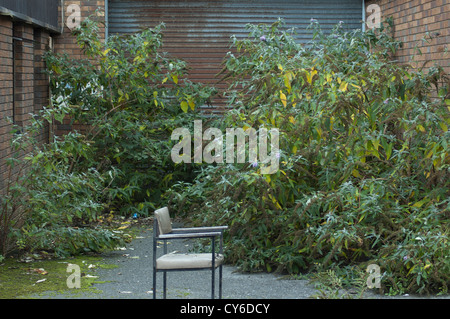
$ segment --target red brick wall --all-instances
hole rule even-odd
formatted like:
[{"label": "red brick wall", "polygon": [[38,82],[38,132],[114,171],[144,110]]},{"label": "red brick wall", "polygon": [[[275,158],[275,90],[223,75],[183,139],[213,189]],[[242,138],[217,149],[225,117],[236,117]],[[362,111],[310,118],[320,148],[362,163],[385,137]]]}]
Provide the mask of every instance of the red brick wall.
[{"label": "red brick wall", "polygon": [[[394,25],[394,37],[404,43],[403,48],[395,55],[400,63],[410,63],[414,67],[422,67],[426,62],[426,67],[432,66],[432,63],[425,61],[435,61],[445,68],[446,72],[450,74],[450,53],[445,54],[446,47],[450,51],[450,4],[448,0],[381,0],[373,1],[366,1],[367,6],[373,3],[378,4],[381,9],[381,19],[383,22],[385,18],[392,17]],[[421,51],[422,55],[416,54],[413,61],[411,57],[414,53],[418,53],[417,48]],[[428,42],[421,41],[429,32],[427,38]]]},{"label": "red brick wall", "polygon": [[[10,145],[12,124],[6,118],[14,120],[15,124],[24,127],[30,123],[31,113],[36,113],[48,104],[48,80],[43,72],[45,65],[41,55],[47,50],[50,35],[47,31],[35,28],[29,24],[25,24],[15,21],[6,16],[0,16],[0,194],[5,188],[9,170],[5,160],[13,155]],[[39,142],[44,143],[48,142],[48,125],[41,132],[37,137]]]},{"label": "red brick wall", "polygon": [[[63,10],[65,19],[64,23],[63,34],[55,37],[55,52],[66,52],[70,55],[76,58],[82,58],[83,56],[76,43],[75,38],[71,35],[71,31],[68,27],[67,21],[74,12],[68,11],[70,5],[78,5],[81,11],[81,20],[83,20],[91,15],[95,15],[95,11],[99,9],[98,15],[99,15],[98,19],[104,22],[104,16],[105,4],[104,0],[99,1],[89,0],[79,0],[77,1],[65,1]],[[100,31],[101,36],[104,40],[105,29],[103,26]],[[59,17],[61,18],[61,11]]]},{"label": "red brick wall", "polygon": [[12,117],[13,113],[13,38],[13,24],[11,20],[3,16],[0,16],[0,191],[5,187],[5,180],[7,173],[7,167],[5,161],[10,155],[10,150],[9,145],[11,137],[9,133],[11,126],[6,119]]},{"label": "red brick wall", "polygon": [[[43,54],[49,50],[49,40],[50,36],[48,32],[44,30],[40,29],[35,29],[34,32],[34,98],[34,113],[36,113],[44,107],[49,105],[49,81],[48,76],[44,73],[46,69],[45,62],[43,58]],[[45,125],[38,136],[38,140],[45,142],[49,141],[50,136],[49,127],[49,123],[45,123]]]},{"label": "red brick wall", "polygon": [[33,27],[27,24],[15,23],[13,33],[14,37],[23,39],[23,41],[19,40],[14,41],[14,68],[15,72],[14,79],[15,88],[14,93],[14,114],[15,124],[23,127],[29,124],[30,115],[34,110],[34,50],[32,42],[34,38],[33,33]]}]

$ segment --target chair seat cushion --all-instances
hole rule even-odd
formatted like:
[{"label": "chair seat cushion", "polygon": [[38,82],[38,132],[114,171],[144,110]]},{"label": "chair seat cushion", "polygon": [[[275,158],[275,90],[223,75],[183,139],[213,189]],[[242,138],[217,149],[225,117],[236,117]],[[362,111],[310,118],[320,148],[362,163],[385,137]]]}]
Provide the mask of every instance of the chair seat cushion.
[{"label": "chair seat cushion", "polygon": [[[212,268],[212,254],[210,253],[189,254],[175,253],[170,253],[159,257],[156,261],[156,268],[160,270],[169,269],[189,269]],[[223,263],[224,257],[220,254],[216,254],[215,263],[215,267],[219,266]]]}]

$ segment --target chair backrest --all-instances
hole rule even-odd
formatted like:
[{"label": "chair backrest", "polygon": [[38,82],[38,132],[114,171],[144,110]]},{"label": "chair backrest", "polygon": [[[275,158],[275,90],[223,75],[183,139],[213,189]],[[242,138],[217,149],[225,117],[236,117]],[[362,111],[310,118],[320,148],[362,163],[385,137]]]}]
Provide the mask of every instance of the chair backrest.
[{"label": "chair backrest", "polygon": [[170,233],[172,232],[172,227],[168,208],[166,206],[155,211],[155,218],[157,219],[159,235]]}]

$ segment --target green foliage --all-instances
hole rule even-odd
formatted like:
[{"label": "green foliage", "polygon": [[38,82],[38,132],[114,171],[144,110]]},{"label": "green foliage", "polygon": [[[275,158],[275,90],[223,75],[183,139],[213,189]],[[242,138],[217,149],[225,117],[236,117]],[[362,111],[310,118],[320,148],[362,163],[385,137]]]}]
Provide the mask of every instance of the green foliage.
[{"label": "green foliage", "polygon": [[340,273],[340,270],[329,269],[324,271],[318,271],[311,276],[310,283],[312,283],[318,291],[318,295],[313,295],[312,298],[319,299],[354,299],[356,298],[361,299],[367,289],[367,279],[368,275],[360,269],[348,268],[350,274]]},{"label": "green foliage", "polygon": [[8,163],[10,167],[6,193],[1,202],[2,228],[2,252],[6,254],[14,247],[11,243],[15,242],[18,249],[51,251],[58,256],[65,256],[90,251],[98,252],[106,248],[113,248],[123,242],[123,238],[118,234],[105,229],[86,227],[92,223],[96,222],[103,209],[101,201],[101,195],[103,190],[101,177],[94,167],[85,172],[70,172],[71,151],[68,149],[71,139],[78,139],[79,135],[75,132],[69,134],[66,140],[56,140],[50,145],[40,145],[35,138],[42,128],[44,121],[49,120],[52,114],[51,110],[45,110],[40,118],[32,118],[32,124],[15,132],[13,141],[14,157],[10,158]]},{"label": "green foliage", "polygon": [[90,128],[86,132],[82,132],[81,147],[82,151],[73,154],[77,170],[85,171],[88,167],[95,167],[108,182],[105,200],[112,209],[120,211],[124,215],[134,214],[145,215],[159,205],[161,193],[170,185],[172,180],[191,180],[192,171],[190,167],[182,165],[176,167],[170,158],[171,146],[170,135],[174,127],[189,126],[197,112],[188,112],[184,108],[185,102],[194,110],[214,93],[214,89],[192,83],[184,78],[187,68],[186,63],[162,53],[162,25],[128,36],[111,36],[105,45],[98,36],[98,25],[90,20],[86,20],[80,29],[76,30],[77,42],[89,59],[77,60],[69,58],[65,55],[48,54],[47,59],[53,94],[57,98],[55,104],[64,109],[74,122],[89,124]]},{"label": "green foliage", "polygon": [[[362,269],[373,262],[381,267],[383,288],[396,290],[400,284],[408,292],[423,293],[448,289],[450,262],[448,246],[450,203],[449,109],[445,104],[445,96],[448,92],[448,76],[436,65],[428,74],[396,64],[390,58],[399,44],[391,39],[385,30],[344,32],[342,25],[337,25],[329,36],[324,35],[316,22],[311,23],[315,40],[307,46],[298,45],[288,31],[279,31],[279,21],[270,26],[249,26],[250,38],[242,40],[233,39],[238,53],[228,55],[223,74],[231,83],[228,93],[230,105],[234,107],[216,127],[232,127],[277,128],[280,132],[280,169],[274,175],[262,175],[257,167],[247,164],[231,164],[204,166],[193,184],[179,183],[168,192],[172,205],[186,211],[195,223],[227,224],[231,227],[227,239],[227,259],[247,271],[282,270],[294,273],[313,269],[317,263],[325,270],[358,264]],[[436,87],[437,97],[431,99],[430,94]]]},{"label": "green foliage", "polygon": [[[44,109],[22,133],[15,133],[13,141],[17,156],[9,160],[11,172],[19,170],[19,174],[11,174],[6,197],[2,198],[1,231],[3,250],[5,255],[12,240],[17,241],[19,248],[33,250],[52,250],[59,256],[114,247],[123,240],[122,235],[99,226],[99,216],[104,213],[113,214],[145,216],[159,205],[161,193],[176,180],[191,180],[192,168],[185,165],[175,166],[170,157],[171,143],[170,135],[174,128],[189,125],[197,115],[196,106],[201,105],[215,90],[184,79],[187,68],[186,63],[170,57],[162,51],[162,25],[128,36],[111,36],[105,44],[99,37],[98,23],[87,18],[74,32],[78,44],[85,54],[86,59],[74,59],[65,54],[56,54],[49,52],[45,55],[51,86],[51,106]],[[68,119],[84,126],[61,137],[55,137],[52,144],[41,146],[34,139],[45,122],[62,122]],[[183,108],[185,103],[190,107],[190,111]]]}]

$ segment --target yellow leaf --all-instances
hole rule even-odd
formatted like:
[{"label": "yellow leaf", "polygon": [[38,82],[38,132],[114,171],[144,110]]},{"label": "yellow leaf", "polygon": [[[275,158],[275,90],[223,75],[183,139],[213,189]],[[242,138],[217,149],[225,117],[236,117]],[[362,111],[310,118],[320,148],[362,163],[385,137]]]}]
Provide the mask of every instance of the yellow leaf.
[{"label": "yellow leaf", "polygon": [[184,113],[187,113],[188,109],[188,103],[186,101],[182,101],[180,105],[182,110],[183,110]]},{"label": "yellow leaf", "polygon": [[362,177],[357,169],[355,169],[352,171],[352,175],[357,178],[361,178]]},{"label": "yellow leaf", "polygon": [[163,85],[168,79],[168,77],[165,77],[162,82]]},{"label": "yellow leaf", "polygon": [[291,89],[291,76],[292,76],[290,72],[284,75],[284,83],[286,87],[287,88],[289,93],[290,93]]},{"label": "yellow leaf", "polygon": [[269,197],[276,206],[279,210],[280,209],[282,208],[278,201],[277,201],[273,195],[269,194]]},{"label": "yellow leaf", "polygon": [[320,139],[322,136],[322,130],[318,127],[315,128],[319,136]]},{"label": "yellow leaf", "polygon": [[343,92],[347,91],[348,83],[344,81],[342,81],[339,88],[340,91]]},{"label": "yellow leaf", "polygon": [[437,157],[437,159],[433,160],[433,164],[436,169],[440,164],[440,161]]},{"label": "yellow leaf", "polygon": [[419,208],[423,206],[423,204],[427,203],[429,200],[430,199],[426,199],[426,198],[422,200],[418,202],[417,202],[412,206],[415,207]]},{"label": "yellow leaf", "polygon": [[295,146],[293,146],[292,151],[293,154],[296,154],[297,150],[297,147]]},{"label": "yellow leaf", "polygon": [[120,230],[125,229],[129,227],[129,225],[124,225],[126,226],[122,226],[116,229]]},{"label": "yellow leaf", "polygon": [[312,84],[312,80],[314,76],[314,75],[318,73],[316,69],[315,71],[314,67],[311,71],[312,72],[307,73],[309,72],[306,73],[307,78],[307,82],[310,84]]},{"label": "yellow leaf", "polygon": [[292,124],[295,124],[295,118],[292,116],[291,117],[290,115],[289,120]]},{"label": "yellow leaf", "polygon": [[281,64],[278,64],[278,69],[281,71],[283,71],[283,68]]},{"label": "yellow leaf", "polygon": [[102,55],[105,56],[108,54],[111,49],[109,48],[107,49],[104,51],[103,51]]},{"label": "yellow leaf", "polygon": [[425,132],[425,128],[423,126],[419,124],[418,126],[417,124],[417,127],[420,131],[424,133]]},{"label": "yellow leaf", "polygon": [[378,150],[379,148],[380,143],[379,140],[374,139],[373,141],[372,139],[372,144],[375,150]]},{"label": "yellow leaf", "polygon": [[415,269],[416,265],[412,266],[414,267],[410,267],[412,268],[408,271],[407,276]]},{"label": "yellow leaf", "polygon": [[195,104],[192,100],[188,100],[189,107],[190,107],[193,112],[195,108]]},{"label": "yellow leaf", "polygon": [[280,90],[280,97],[281,101],[284,106],[285,108],[287,104],[287,99],[285,94]]},{"label": "yellow leaf", "polygon": [[178,76],[174,74],[173,73],[172,78],[174,83],[177,84],[178,84]]}]

